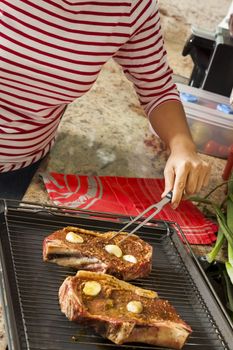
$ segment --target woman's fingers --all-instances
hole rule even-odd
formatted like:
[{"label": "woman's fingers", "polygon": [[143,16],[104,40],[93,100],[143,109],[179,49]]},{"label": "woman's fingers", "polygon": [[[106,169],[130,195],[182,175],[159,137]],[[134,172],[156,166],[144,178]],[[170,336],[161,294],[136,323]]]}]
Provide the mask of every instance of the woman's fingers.
[{"label": "woman's fingers", "polygon": [[166,166],[164,172],[165,182],[165,186],[164,191],[162,195],[163,198],[169,191],[173,190],[175,178],[175,173],[173,167]]},{"label": "woman's fingers", "polygon": [[208,183],[211,169],[209,164],[201,159],[197,154],[186,154],[184,157],[171,155],[164,170],[165,182],[165,188],[163,196],[171,190],[173,191],[172,206],[174,209],[177,208],[184,194],[193,194],[200,191],[202,187],[206,186]]},{"label": "woman's fingers", "polygon": [[203,170],[201,172],[199,176],[196,190],[193,193],[198,192],[204,187],[208,184],[210,176],[211,171],[211,167],[209,163],[204,162],[203,166]]},{"label": "woman's fingers", "polygon": [[209,164],[203,161],[200,162],[196,163],[195,163],[191,166],[186,185],[185,190],[185,192],[189,195],[193,194],[200,191],[203,186],[205,185],[205,182],[206,176],[208,180],[208,176],[210,172],[210,168]]},{"label": "woman's fingers", "polygon": [[189,172],[190,171],[189,164],[185,163],[184,163],[176,169],[175,179],[173,191],[172,206],[174,209],[177,208],[183,196],[185,189]]}]

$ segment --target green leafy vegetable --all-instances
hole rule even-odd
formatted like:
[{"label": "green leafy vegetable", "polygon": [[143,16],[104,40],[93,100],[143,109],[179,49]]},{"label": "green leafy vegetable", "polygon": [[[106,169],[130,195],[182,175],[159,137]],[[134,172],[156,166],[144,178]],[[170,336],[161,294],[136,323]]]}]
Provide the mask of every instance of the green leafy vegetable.
[{"label": "green leafy vegetable", "polygon": [[[218,223],[218,227],[217,239],[211,251],[207,255],[207,260],[210,264],[217,260],[217,256],[226,241],[227,245],[227,255],[225,263],[225,268],[223,272],[226,287],[227,301],[228,299],[227,307],[230,311],[230,314],[233,320],[233,173],[230,180],[219,185],[203,198],[197,196],[188,198],[192,201],[203,204],[207,205],[211,205],[214,211],[216,219]],[[217,205],[209,199],[210,195],[217,189],[222,186],[227,184],[227,194],[225,199],[223,203]]]},{"label": "green leafy vegetable", "polygon": [[225,272],[227,271],[223,271],[223,275],[225,280],[227,292],[228,301],[227,305],[226,305],[229,310],[229,313],[232,319],[233,319],[233,291],[232,284],[229,278],[227,273]]},{"label": "green leafy vegetable", "polygon": [[216,258],[225,241],[225,237],[221,228],[219,228],[217,239],[213,248],[210,253],[207,254],[207,261],[210,263],[212,263]]},{"label": "green leafy vegetable", "polygon": [[233,286],[233,266],[227,261],[225,264],[227,273],[231,281],[231,282]]}]

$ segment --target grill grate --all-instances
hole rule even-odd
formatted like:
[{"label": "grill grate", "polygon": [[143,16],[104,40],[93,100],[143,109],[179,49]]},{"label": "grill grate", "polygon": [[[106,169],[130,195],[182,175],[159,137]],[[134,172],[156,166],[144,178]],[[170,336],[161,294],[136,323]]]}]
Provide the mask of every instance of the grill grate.
[{"label": "grill grate", "polygon": [[[26,205],[18,207],[7,203],[7,207],[2,215],[1,234],[1,251],[3,270],[3,283],[6,290],[5,297],[5,309],[7,322],[10,327],[9,336],[9,349],[42,350],[73,350],[110,350],[127,349],[131,350],[142,349],[159,350],[164,348],[139,344],[117,346],[97,335],[87,326],[76,324],[67,320],[60,310],[58,303],[58,289],[66,276],[75,274],[72,270],[42,261],[42,243],[44,238],[52,232],[67,225],[77,226],[99,231],[118,230],[122,225],[119,221],[119,217],[105,220],[97,214],[79,212],[79,215],[73,216],[58,212],[51,214],[51,210],[39,210],[27,209]],[[172,223],[159,222],[155,223],[142,228],[138,234],[154,247],[153,262],[153,270],[149,277],[134,281],[133,284],[149,289],[156,290],[161,298],[169,299],[183,319],[192,327],[193,332],[183,350],[209,350],[232,349],[230,341],[232,334],[232,329],[222,314],[213,296],[207,287],[191,256],[182,243]],[[167,234],[169,227],[171,234]]]}]

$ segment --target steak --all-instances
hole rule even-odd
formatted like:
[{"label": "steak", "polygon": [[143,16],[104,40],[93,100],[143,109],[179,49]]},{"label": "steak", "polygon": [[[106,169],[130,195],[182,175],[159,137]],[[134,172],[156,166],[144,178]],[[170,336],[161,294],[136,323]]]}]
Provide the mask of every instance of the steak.
[{"label": "steak", "polygon": [[[101,233],[87,230],[75,227],[66,227],[53,233],[44,239],[43,246],[43,260],[48,262],[57,263],[58,265],[70,267],[77,270],[81,269],[90,271],[108,273],[124,280],[129,280],[147,276],[150,272],[152,267],[152,246],[147,243],[134,234],[120,243],[121,239],[126,237],[126,233],[121,233],[110,240],[116,232],[111,232]],[[79,238],[79,243],[74,243],[66,238],[68,234]],[[113,254],[112,249],[118,250]],[[107,252],[106,245],[110,249]],[[122,253],[120,257],[119,251]]]},{"label": "steak", "polygon": [[97,333],[108,339],[116,344],[120,344],[136,342],[179,349],[182,348],[192,330],[179,316],[172,305],[167,300],[159,299],[156,292],[140,288],[106,274],[86,271],[78,271],[76,275],[72,277],[70,276],[65,279],[59,290],[59,299],[61,310],[66,316],[71,321],[86,323],[94,328]]}]

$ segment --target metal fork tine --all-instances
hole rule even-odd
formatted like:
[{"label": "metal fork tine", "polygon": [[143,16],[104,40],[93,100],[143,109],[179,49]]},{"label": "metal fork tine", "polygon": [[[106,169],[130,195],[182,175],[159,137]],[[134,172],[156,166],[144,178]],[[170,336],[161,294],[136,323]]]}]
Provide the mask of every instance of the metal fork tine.
[{"label": "metal fork tine", "polygon": [[146,218],[140,223],[124,238],[120,241],[120,243],[122,242],[131,235],[144,225],[149,221],[162,209],[164,205],[171,201],[172,197],[172,191],[171,191],[167,193],[167,194],[160,202],[153,204],[147,208],[145,210],[132,220],[127,223],[126,225],[113,235],[110,239],[111,240],[115,237],[120,233],[124,231],[134,223],[140,219],[147,213],[151,210],[154,209],[156,209],[150,216]]},{"label": "metal fork tine", "polygon": [[142,218],[145,214],[154,208],[157,208],[155,204],[153,204],[147,208],[141,213],[127,224],[121,229],[117,232],[121,232],[125,230],[126,229],[135,222]]},{"label": "metal fork tine", "polygon": [[144,220],[131,231],[130,232],[127,236],[120,240],[119,244],[121,244],[121,243],[135,232],[138,230],[153,218],[156,214],[156,213],[160,211],[160,209],[156,208],[158,209],[154,212]]},{"label": "metal fork tine", "polygon": [[[152,209],[156,207],[156,204],[152,204],[152,205],[145,209],[145,210],[132,220],[130,221],[122,228],[113,235],[110,240],[111,240],[115,237],[120,233],[124,231],[129,227],[135,222],[140,219],[148,212]],[[154,212],[153,215],[154,217]]]}]

